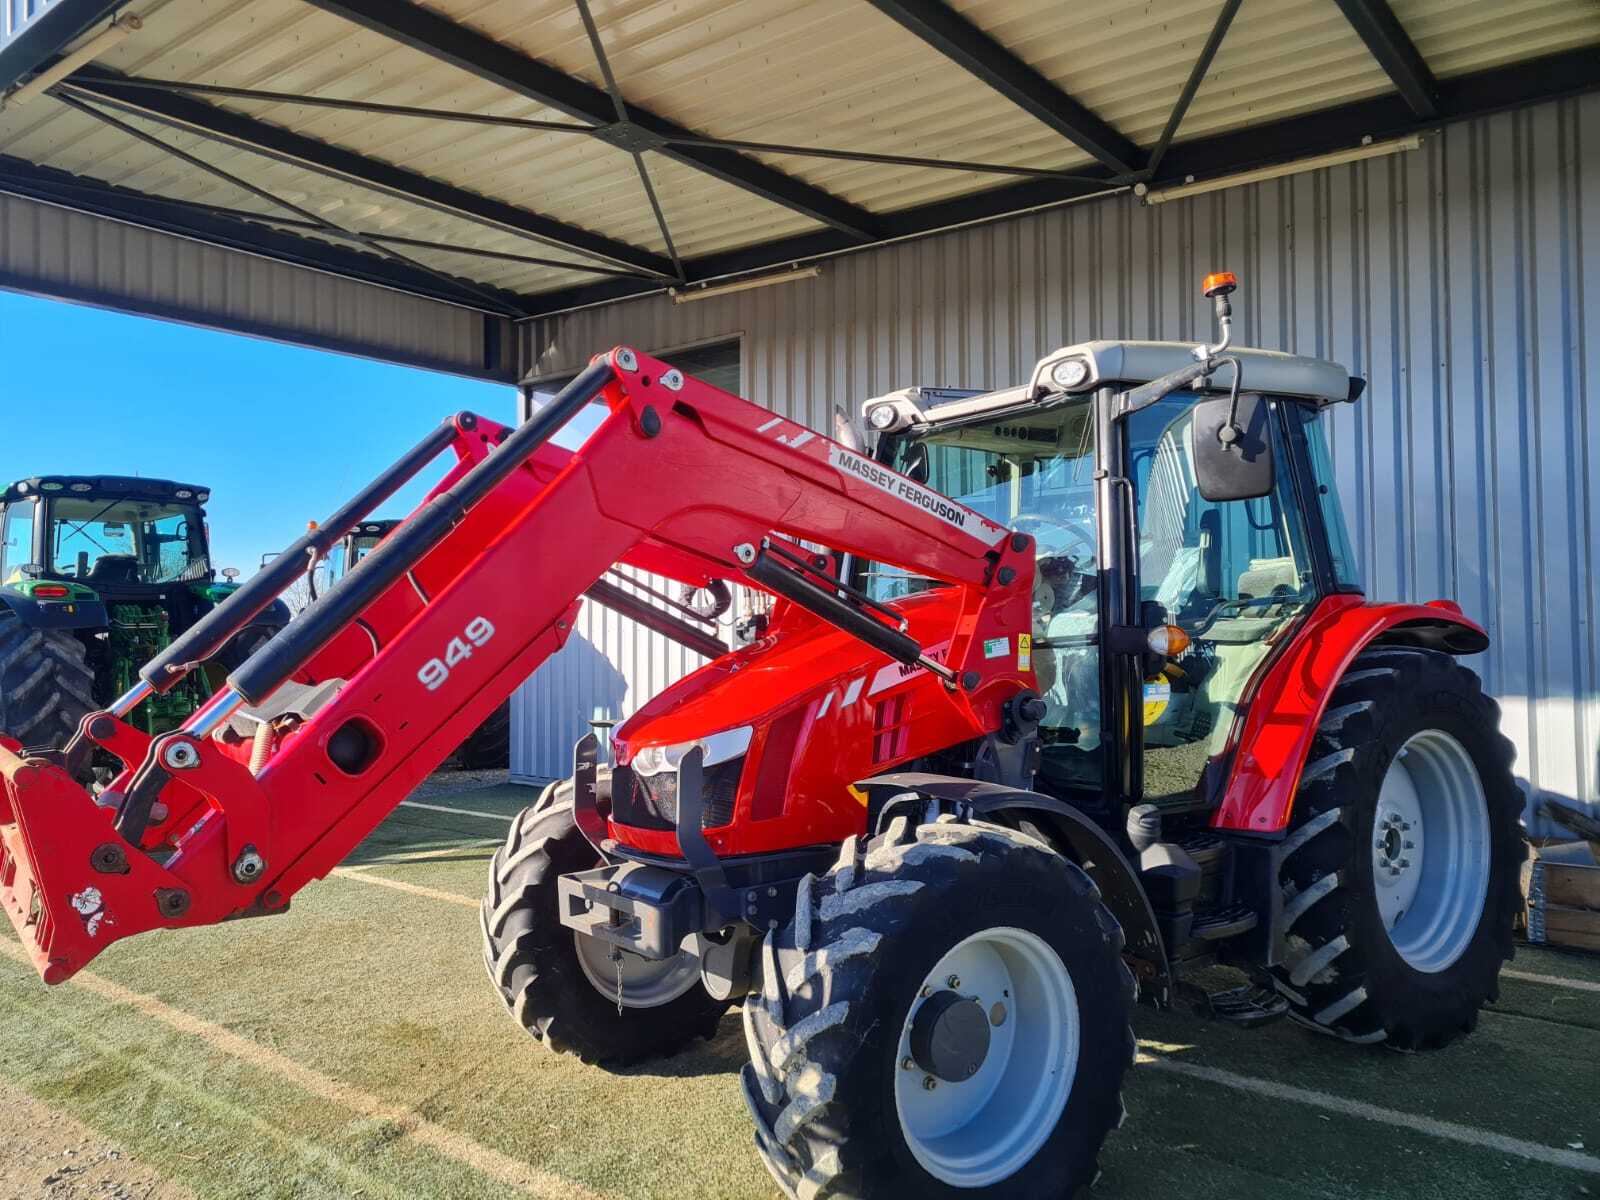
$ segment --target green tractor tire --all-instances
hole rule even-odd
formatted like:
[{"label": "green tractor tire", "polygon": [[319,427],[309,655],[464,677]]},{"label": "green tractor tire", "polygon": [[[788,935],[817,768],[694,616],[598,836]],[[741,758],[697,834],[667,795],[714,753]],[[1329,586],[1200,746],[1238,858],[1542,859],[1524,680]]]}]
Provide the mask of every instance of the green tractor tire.
[{"label": "green tractor tire", "polygon": [[9,611],[0,611],[0,731],[31,748],[60,748],[75,731],[83,716],[98,707],[94,699],[94,674],[86,660],[86,647],[72,631],[30,628]]}]

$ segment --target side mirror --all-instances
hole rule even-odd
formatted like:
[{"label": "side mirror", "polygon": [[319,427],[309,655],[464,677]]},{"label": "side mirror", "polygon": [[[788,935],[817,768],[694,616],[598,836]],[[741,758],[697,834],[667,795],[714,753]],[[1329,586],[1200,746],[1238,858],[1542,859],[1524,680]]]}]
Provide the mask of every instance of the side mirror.
[{"label": "side mirror", "polygon": [[1268,495],[1274,487],[1275,465],[1268,423],[1270,412],[1267,400],[1259,394],[1240,394],[1235,415],[1231,398],[1226,396],[1199,401],[1192,412],[1192,453],[1198,490],[1204,499],[1214,502],[1252,499]]},{"label": "side mirror", "polygon": [[21,565],[19,569],[21,574],[29,578],[36,578],[41,577],[44,573],[44,568],[42,564],[30,562]]},{"label": "side mirror", "polygon": [[929,473],[929,452],[927,443],[918,441],[908,452],[901,465],[901,473],[920,483],[926,483]]},{"label": "side mirror", "polygon": [[224,579],[230,582],[237,580],[241,573],[239,569],[230,567],[224,569],[220,572]]}]

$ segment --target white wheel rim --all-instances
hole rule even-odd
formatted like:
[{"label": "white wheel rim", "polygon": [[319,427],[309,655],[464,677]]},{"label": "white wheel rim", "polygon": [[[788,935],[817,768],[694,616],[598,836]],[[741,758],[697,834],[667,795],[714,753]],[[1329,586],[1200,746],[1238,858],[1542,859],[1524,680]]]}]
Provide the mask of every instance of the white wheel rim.
[{"label": "white wheel rim", "polygon": [[613,959],[614,946],[600,939],[574,931],[574,940],[580,965],[585,975],[598,992],[614,1003],[618,997],[618,968],[621,968],[621,1003],[624,1008],[645,1009],[667,1004],[688,992],[700,982],[699,959],[685,951],[667,960],[651,960],[629,951],[619,950],[620,959]]},{"label": "white wheel rim", "polygon": [[1490,865],[1490,834],[1486,794],[1472,758],[1460,741],[1440,730],[1425,730],[1411,737],[1394,757],[1380,789],[1374,823],[1372,852],[1374,891],[1380,920],[1393,946],[1410,967],[1425,974],[1442,972],[1459,960],[1477,932],[1487,895]]},{"label": "white wheel rim", "polygon": [[[1070,1095],[1078,1063],[1081,1037],[1080,1014],[1072,977],[1056,952],[1036,934],[1015,927],[995,927],[973,935],[952,948],[923,980],[903,1023],[895,1068],[895,1100],[902,1136],[919,1164],[942,1183],[963,1188],[984,1187],[1010,1177],[1030,1161],[1053,1132]],[[979,1070],[965,1082],[926,1081],[933,1078],[911,1060],[911,1033],[915,1015],[928,996],[946,989],[976,1000],[990,1017],[990,1047]],[[994,1005],[1005,1005],[1002,1022],[994,1025]]]}]

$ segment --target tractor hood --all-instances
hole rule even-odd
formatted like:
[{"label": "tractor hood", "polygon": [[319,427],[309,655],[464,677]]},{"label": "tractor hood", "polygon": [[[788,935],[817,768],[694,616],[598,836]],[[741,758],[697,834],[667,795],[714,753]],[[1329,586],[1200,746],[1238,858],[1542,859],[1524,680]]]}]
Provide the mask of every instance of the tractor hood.
[{"label": "tractor hood", "polygon": [[[1011,671],[1003,684],[969,696],[955,693],[926,669],[901,664],[804,610],[779,602],[767,632],[754,643],[716,659],[660,693],[613,732],[615,761],[646,777],[673,772],[682,754],[697,743],[703,749],[709,789],[714,772],[720,788],[737,786],[737,802],[719,810],[726,833],[707,825],[707,840],[718,854],[763,852],[779,846],[841,839],[864,828],[864,800],[852,784],[971,737],[971,706],[988,710],[987,727],[998,725],[998,705],[1018,688],[1032,685],[1026,648],[1006,642]],[[959,590],[937,588],[893,602],[908,622],[907,632],[938,662],[945,659],[959,615]],[[653,853],[676,853],[672,832],[625,826],[613,821],[613,833],[624,844]],[[781,817],[786,807],[807,814],[808,828],[800,840]],[[983,653],[998,656],[997,639],[990,639]],[[1010,617],[1024,628],[1020,613]]]}]

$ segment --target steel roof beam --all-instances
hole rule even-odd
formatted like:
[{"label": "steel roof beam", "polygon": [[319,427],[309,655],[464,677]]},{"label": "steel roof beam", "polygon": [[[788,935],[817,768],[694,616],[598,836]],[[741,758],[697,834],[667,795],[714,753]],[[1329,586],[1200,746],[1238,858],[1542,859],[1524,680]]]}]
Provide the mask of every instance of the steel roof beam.
[{"label": "steel roof beam", "polygon": [[1120,174],[1137,174],[1144,161],[1144,154],[1136,144],[940,0],[868,0],[876,8],[1033,116],[1095,157],[1109,169]]},{"label": "steel roof beam", "polygon": [[1398,89],[1413,113],[1419,117],[1432,117],[1438,114],[1437,97],[1438,83],[1386,0],[1335,0],[1349,22],[1361,37],[1374,57]]},{"label": "steel roof beam", "polygon": [[[0,0],[0,94],[36,71],[95,25],[111,17],[127,0],[58,0],[40,8],[30,17],[21,17],[22,5]],[[8,12],[17,14],[8,20]]]},{"label": "steel roof beam", "polygon": [[1155,176],[1216,54],[1243,0],[1225,0],[1206,42],[1203,46],[1177,99],[1157,143],[1150,153],[1146,168],[1147,175]]},{"label": "steel roof beam", "polygon": [[[393,0],[307,0],[314,5],[513,92],[598,127],[616,124],[616,114],[608,93],[415,3],[397,3]],[[877,236],[878,220],[868,211],[739,152],[691,144],[665,144],[648,148],[866,242]],[[629,103],[629,122],[657,140],[670,143],[672,138],[701,139],[706,135]]]},{"label": "steel roof beam", "polygon": [[228,109],[156,89],[119,87],[116,73],[87,66],[70,76],[71,85],[122,111],[381,192],[441,212],[512,232],[654,275],[673,277],[672,263],[654,253],[493,198],[488,197]]},{"label": "steel roof beam", "polygon": [[[1364,135],[1376,140],[1431,130],[1439,126],[1600,89],[1600,55],[1585,47],[1518,64],[1446,80],[1440,84],[1440,117],[1420,120],[1400,97],[1386,95],[1264,125],[1235,130],[1173,145],[1153,186],[1179,182],[1188,177],[1213,178],[1263,166],[1285,163],[1357,144]],[[885,216],[887,238],[911,238],[1083,198],[1118,186],[1118,178],[1107,171],[1104,183],[1029,181],[909,209]],[[729,275],[764,270],[851,250],[852,246],[823,231],[685,261],[691,284]],[[612,280],[542,293],[530,298],[535,317],[661,290],[664,285],[642,281]]]},{"label": "steel roof beam", "polygon": [[[95,181],[0,154],[0,192],[134,226],[463,307],[485,311],[481,293],[488,286],[464,280],[458,289],[430,272],[324,240],[304,237],[181,202]],[[525,308],[529,299],[491,288],[502,295],[507,310]]]}]

